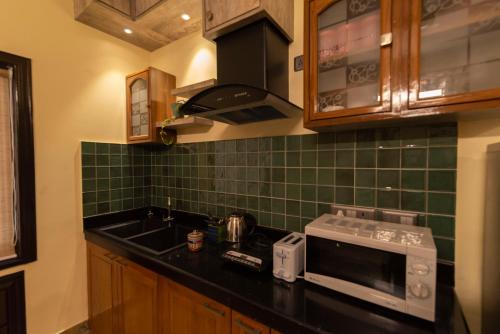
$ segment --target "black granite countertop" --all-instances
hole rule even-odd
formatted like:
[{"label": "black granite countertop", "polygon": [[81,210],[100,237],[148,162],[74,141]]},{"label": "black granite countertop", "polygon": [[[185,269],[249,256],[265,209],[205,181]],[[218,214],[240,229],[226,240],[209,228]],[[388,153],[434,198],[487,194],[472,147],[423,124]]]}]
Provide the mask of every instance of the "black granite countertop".
[{"label": "black granite countertop", "polygon": [[[86,239],[120,256],[124,257],[230,307],[235,310],[286,334],[293,333],[469,333],[459,303],[452,287],[445,285],[438,285],[436,304],[436,322],[433,323],[394,311],[300,280],[290,283],[275,279],[270,270],[260,273],[252,272],[247,269],[224,263],[219,256],[221,249],[220,245],[205,243],[204,248],[198,253],[190,253],[186,247],[180,247],[162,256],[151,255],[125,243],[102,234],[95,227],[125,220],[126,214],[97,217],[85,220],[85,233]],[[191,225],[194,221],[185,216],[177,220],[177,223]]]}]

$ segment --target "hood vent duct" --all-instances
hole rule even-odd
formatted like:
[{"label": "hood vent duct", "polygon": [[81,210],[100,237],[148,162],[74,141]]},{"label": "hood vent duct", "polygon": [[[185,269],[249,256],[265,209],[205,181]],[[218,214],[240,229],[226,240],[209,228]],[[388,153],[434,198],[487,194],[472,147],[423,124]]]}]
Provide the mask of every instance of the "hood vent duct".
[{"label": "hood vent duct", "polygon": [[270,22],[264,19],[223,36],[219,37],[216,41],[217,47],[217,77],[218,85],[203,91],[192,97],[181,107],[181,111],[185,114],[203,117],[231,124],[242,124],[284,118],[297,117],[301,115],[302,109],[288,101],[288,91],[289,87],[288,78],[288,42]]}]

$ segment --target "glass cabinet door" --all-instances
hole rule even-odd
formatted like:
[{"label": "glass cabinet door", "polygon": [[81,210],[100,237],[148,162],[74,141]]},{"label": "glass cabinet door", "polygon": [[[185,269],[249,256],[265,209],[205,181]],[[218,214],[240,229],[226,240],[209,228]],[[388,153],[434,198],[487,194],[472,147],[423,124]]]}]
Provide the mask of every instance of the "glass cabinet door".
[{"label": "glass cabinet door", "polygon": [[144,78],[136,78],[129,87],[130,91],[130,109],[129,136],[131,139],[148,137],[150,134],[150,116],[148,102],[148,81]]},{"label": "glass cabinet door", "polygon": [[422,107],[472,102],[495,99],[500,97],[500,0],[419,0],[412,2],[411,49],[409,100],[410,107]]},{"label": "glass cabinet door", "polygon": [[[390,1],[380,0],[316,0],[311,2],[310,13],[310,77],[309,104],[311,108],[310,118],[315,119],[349,116],[390,110],[390,46],[391,42],[390,31]],[[384,33],[387,41],[381,41]]]}]

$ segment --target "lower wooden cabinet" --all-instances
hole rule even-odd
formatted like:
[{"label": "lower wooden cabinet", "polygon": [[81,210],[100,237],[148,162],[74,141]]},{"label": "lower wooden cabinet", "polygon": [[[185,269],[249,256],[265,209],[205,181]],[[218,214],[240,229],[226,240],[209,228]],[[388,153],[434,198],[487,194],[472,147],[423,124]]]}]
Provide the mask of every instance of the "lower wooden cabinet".
[{"label": "lower wooden cabinet", "polygon": [[158,279],[156,274],[129,261],[119,257],[95,245],[88,243],[89,324],[92,334],[158,334],[158,305],[157,301]]},{"label": "lower wooden cabinet", "polygon": [[272,330],[268,327],[239,313],[235,311],[232,311],[232,327],[231,334],[270,334]]},{"label": "lower wooden cabinet", "polygon": [[161,334],[192,334],[196,333],[217,334],[227,334],[231,333],[231,311],[228,307],[216,302],[185,287],[170,281],[164,278],[160,278],[160,298],[162,305],[160,308],[161,316],[160,314]]},{"label": "lower wooden cabinet", "polygon": [[251,334],[281,334],[233,310],[228,307],[127,260],[91,243],[87,243],[89,315],[89,324],[92,334]]}]

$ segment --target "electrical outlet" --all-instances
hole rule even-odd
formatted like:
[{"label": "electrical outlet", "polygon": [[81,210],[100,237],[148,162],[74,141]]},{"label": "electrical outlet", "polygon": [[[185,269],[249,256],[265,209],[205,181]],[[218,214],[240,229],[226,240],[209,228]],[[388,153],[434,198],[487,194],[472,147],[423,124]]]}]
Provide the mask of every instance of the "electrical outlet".
[{"label": "electrical outlet", "polygon": [[339,213],[340,210],[344,216],[355,218],[373,220],[375,217],[375,209],[365,208],[350,206],[345,206],[332,204],[332,214],[336,215],[340,214]]},{"label": "electrical outlet", "polygon": [[396,211],[382,210],[382,220],[386,222],[396,223],[400,224],[409,225],[413,225],[413,226],[417,225],[417,222],[418,214],[409,212],[401,211]]},{"label": "electrical outlet", "polygon": [[296,56],[294,59],[294,70],[295,72],[302,71],[304,67],[304,64],[303,55],[299,55],[301,56]]}]

